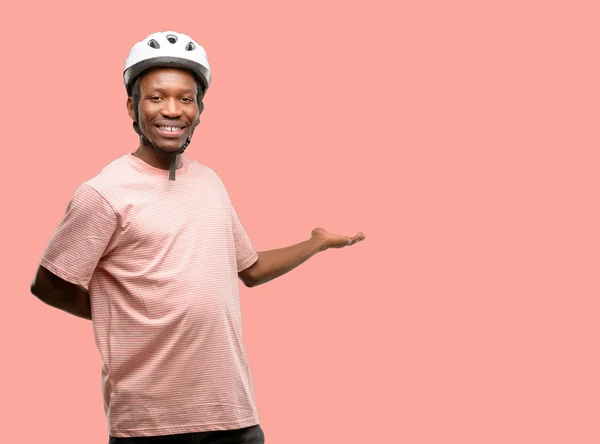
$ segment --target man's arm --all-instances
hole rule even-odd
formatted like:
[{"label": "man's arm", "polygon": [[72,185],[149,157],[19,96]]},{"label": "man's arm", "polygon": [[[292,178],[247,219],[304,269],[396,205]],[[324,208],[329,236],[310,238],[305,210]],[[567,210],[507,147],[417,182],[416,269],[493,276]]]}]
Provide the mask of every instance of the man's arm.
[{"label": "man's arm", "polygon": [[320,227],[312,231],[310,239],[287,247],[273,250],[258,252],[258,260],[250,267],[238,273],[238,276],[247,287],[252,287],[263,284],[287,273],[297,267],[316,254],[329,248],[340,248],[352,245],[360,241],[364,240],[365,236],[361,232],[353,237],[342,236],[329,233]]},{"label": "man's arm", "polygon": [[88,291],[84,288],[66,281],[52,273],[44,267],[39,266],[36,276],[31,285],[31,293],[46,304],[87,320],[92,320],[90,300]]},{"label": "man's arm", "polygon": [[41,257],[36,275],[30,287],[31,292],[42,301],[51,306],[87,320],[92,320],[89,294],[86,289],[99,262],[106,252],[111,240],[114,240],[111,248],[115,248],[118,241],[119,227],[119,218],[110,203],[88,182],[83,182],[75,191],[60,223]]}]

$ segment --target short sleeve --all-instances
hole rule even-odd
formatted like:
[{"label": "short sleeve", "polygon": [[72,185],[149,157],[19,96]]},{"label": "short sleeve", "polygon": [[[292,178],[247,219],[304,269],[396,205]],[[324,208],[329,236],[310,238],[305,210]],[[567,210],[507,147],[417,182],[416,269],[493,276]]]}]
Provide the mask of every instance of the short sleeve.
[{"label": "short sleeve", "polygon": [[258,258],[258,254],[254,249],[248,236],[241,223],[233,205],[231,206],[232,224],[232,228],[235,246],[238,272],[240,272],[254,264]]},{"label": "short sleeve", "polygon": [[82,286],[87,289],[93,274],[99,262],[105,253],[110,242],[117,230],[117,217],[113,209],[99,193],[87,183],[83,183],[75,191],[63,218],[51,239],[39,264],[66,281]]}]

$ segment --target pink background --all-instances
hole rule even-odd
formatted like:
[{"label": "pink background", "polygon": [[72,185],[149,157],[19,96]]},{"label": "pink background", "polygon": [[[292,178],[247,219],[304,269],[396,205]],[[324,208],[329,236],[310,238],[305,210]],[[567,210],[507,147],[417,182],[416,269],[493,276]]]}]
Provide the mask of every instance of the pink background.
[{"label": "pink background", "polygon": [[121,72],[130,46],[153,31],[173,29],[188,33],[206,47],[214,76],[202,120],[187,154],[215,169],[222,177],[254,245],[261,251],[306,240],[315,226],[350,236],[362,230],[368,238],[354,247],[322,253],[287,275],[258,288],[242,290],[245,335],[263,429],[270,444],[353,443],[600,443],[599,330],[599,67],[598,2],[288,1],[243,2],[70,2],[13,2],[2,11],[2,147],[5,153],[2,177],[4,309],[0,313],[2,357],[2,443],[107,443],[108,437],[100,390],[101,359],[95,347],[91,323],[46,306],[28,292],[39,259],[75,188],[116,157],[138,146],[127,114]]}]

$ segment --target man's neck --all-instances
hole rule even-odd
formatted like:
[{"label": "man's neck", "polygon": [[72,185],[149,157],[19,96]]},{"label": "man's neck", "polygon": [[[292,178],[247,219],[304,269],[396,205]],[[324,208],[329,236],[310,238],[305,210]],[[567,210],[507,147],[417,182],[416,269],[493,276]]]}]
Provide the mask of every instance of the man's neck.
[{"label": "man's neck", "polygon": [[[138,148],[132,155],[133,155],[153,167],[165,170],[170,170],[171,161],[170,159],[163,157],[153,151],[151,147],[141,144]],[[177,170],[183,166],[183,163],[181,159],[181,155],[177,155]]]}]

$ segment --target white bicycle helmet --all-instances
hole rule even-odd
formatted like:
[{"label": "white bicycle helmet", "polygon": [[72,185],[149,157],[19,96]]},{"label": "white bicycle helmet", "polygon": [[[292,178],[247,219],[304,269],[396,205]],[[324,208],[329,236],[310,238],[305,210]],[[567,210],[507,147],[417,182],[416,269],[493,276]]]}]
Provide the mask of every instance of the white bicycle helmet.
[{"label": "white bicycle helmet", "polygon": [[210,86],[211,76],[210,68],[205,49],[186,34],[170,31],[154,33],[134,45],[127,58],[123,75],[123,80],[128,91],[134,80],[145,70],[155,67],[169,67],[189,69],[199,78],[204,91]]},{"label": "white bicycle helmet", "polygon": [[[211,73],[205,49],[186,34],[171,31],[152,33],[143,40],[135,44],[127,57],[123,74],[123,79],[128,95],[132,93],[131,89],[136,79],[146,70],[159,67],[186,69],[194,73],[200,83],[200,97],[204,96],[211,83]],[[138,124],[134,121],[133,125],[135,130],[146,144],[159,154],[171,160],[169,180],[175,180],[176,162],[177,155],[183,153],[191,140],[192,132],[182,147],[175,152],[167,152],[154,144],[142,134]],[[204,107],[199,102],[200,113]]]}]

